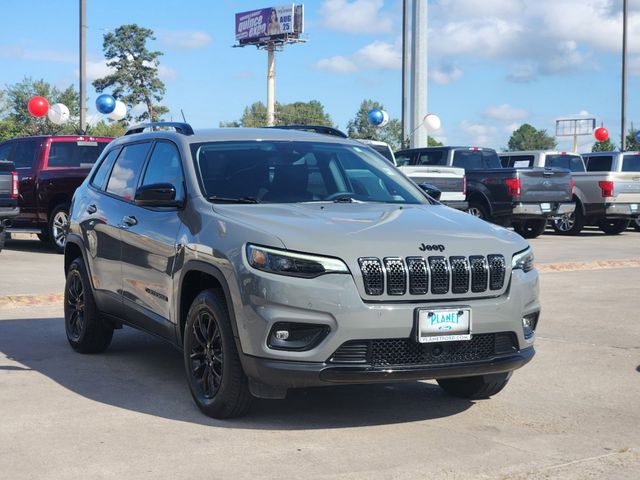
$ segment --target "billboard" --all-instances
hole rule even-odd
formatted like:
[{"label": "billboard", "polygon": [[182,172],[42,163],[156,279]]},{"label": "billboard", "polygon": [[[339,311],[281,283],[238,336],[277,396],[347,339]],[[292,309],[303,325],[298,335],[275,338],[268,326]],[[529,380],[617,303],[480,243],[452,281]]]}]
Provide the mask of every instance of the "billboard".
[{"label": "billboard", "polygon": [[272,7],[238,13],[235,16],[235,37],[241,44],[264,43],[288,37],[294,37],[301,33],[303,28],[303,10],[301,5],[288,4],[288,5]]}]

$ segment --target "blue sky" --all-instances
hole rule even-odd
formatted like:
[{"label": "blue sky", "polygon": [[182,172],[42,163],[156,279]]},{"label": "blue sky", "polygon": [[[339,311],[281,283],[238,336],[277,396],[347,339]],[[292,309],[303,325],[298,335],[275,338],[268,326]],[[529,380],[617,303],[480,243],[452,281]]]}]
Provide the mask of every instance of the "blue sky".
[{"label": "blue sky", "polygon": [[[555,118],[590,114],[609,129],[613,141],[619,145],[620,123],[621,0],[435,0],[429,2],[429,52],[428,110],[441,116],[443,129],[433,134],[447,143],[505,147],[512,129],[524,122],[555,132]],[[266,102],[266,53],[252,47],[234,48],[234,13],[271,6],[267,1],[193,0],[186,2],[87,0],[87,53],[89,78],[94,79],[107,73],[102,54],[102,36],[122,24],[135,23],[155,31],[157,39],[149,47],[163,51],[159,72],[168,89],[164,101],[174,120],[180,119],[181,108],[195,128],[215,127],[222,121],[239,119],[245,106],[257,101]],[[344,129],[364,98],[382,102],[391,117],[399,117],[401,108],[401,2],[397,0],[317,0],[304,2],[306,43],[290,46],[277,55],[276,98],[280,102],[319,100],[340,128]],[[23,0],[4,5],[5,19],[0,35],[0,85],[18,82],[25,76],[41,78],[63,88],[78,81],[78,0]],[[629,0],[629,65],[627,118],[640,127],[640,0]],[[90,114],[99,119],[93,104],[95,93],[89,83]],[[581,137],[581,150],[590,148],[593,138]],[[560,148],[570,148],[570,140],[561,139]]]}]

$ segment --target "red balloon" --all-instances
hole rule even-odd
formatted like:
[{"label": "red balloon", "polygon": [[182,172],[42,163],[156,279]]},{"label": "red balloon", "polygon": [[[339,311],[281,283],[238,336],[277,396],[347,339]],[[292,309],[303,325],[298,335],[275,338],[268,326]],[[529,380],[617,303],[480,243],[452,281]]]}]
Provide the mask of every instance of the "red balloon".
[{"label": "red balloon", "polygon": [[595,137],[597,141],[602,142],[606,141],[609,137],[609,134],[607,129],[603,127],[598,127],[594,132],[594,137]]},{"label": "red balloon", "polygon": [[49,107],[48,101],[44,98],[40,96],[34,96],[29,100],[28,105],[28,109],[31,114],[36,117],[43,117],[47,114]]}]

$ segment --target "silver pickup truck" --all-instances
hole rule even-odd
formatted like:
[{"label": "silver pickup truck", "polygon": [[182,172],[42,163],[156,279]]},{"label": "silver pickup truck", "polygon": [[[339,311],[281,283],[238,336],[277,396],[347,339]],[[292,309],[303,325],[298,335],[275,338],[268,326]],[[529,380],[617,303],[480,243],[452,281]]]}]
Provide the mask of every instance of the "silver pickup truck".
[{"label": "silver pickup truck", "polygon": [[576,235],[588,224],[594,224],[607,234],[619,234],[627,228],[631,220],[637,219],[640,214],[640,154],[633,152],[608,152],[590,153],[581,155],[571,152],[543,151],[508,152],[510,158],[509,163],[515,166],[558,167],[571,169],[575,185],[574,198],[576,202],[575,211],[553,221],[552,225],[558,233],[566,235]]}]

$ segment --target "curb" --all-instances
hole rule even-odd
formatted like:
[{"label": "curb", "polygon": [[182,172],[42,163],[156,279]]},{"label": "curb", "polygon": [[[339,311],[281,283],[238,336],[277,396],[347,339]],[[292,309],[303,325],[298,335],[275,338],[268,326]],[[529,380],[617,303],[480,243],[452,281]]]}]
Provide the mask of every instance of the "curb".
[{"label": "curb", "polygon": [[[538,264],[536,267],[540,273],[555,273],[596,270],[624,268],[640,268],[640,258],[637,259],[615,260],[608,260],[588,262],[570,262],[560,263]],[[62,304],[64,300],[64,295],[51,293],[42,295],[18,295],[0,296],[0,310],[33,306],[57,306]]]}]

